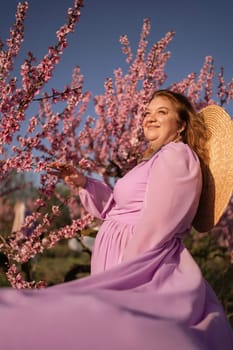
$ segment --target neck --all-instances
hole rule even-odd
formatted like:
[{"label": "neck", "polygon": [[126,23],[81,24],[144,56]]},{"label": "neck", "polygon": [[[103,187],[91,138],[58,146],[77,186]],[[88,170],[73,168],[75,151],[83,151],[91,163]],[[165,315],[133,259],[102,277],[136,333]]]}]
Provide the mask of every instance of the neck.
[{"label": "neck", "polygon": [[155,147],[151,147],[151,145],[149,145],[143,154],[141,161],[142,160],[147,160],[151,158],[152,156],[153,155],[161,149],[163,145],[160,146],[156,148]]}]

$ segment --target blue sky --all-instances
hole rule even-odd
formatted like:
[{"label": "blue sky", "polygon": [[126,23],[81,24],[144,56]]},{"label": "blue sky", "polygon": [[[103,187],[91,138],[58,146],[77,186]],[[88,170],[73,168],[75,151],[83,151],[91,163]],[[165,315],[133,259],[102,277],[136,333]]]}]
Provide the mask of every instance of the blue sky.
[{"label": "blue sky", "polygon": [[[112,75],[113,70],[124,64],[124,59],[118,39],[120,35],[127,34],[134,50],[137,46],[143,18],[150,17],[152,28],[149,40],[151,45],[162,37],[170,30],[175,30],[176,34],[172,42],[169,46],[172,56],[167,66],[168,84],[180,80],[193,71],[199,72],[206,55],[213,55],[217,72],[221,66],[224,66],[226,80],[230,80],[233,76],[233,41],[232,16],[233,4],[232,0],[215,1],[211,0],[169,0],[165,1],[151,0],[84,0],[85,6],[82,11],[81,19],[74,34],[69,37],[69,47],[65,52],[51,82],[47,87],[61,88],[70,81],[73,67],[79,65],[85,78],[85,88],[95,95],[103,92],[103,84],[106,78]],[[66,13],[66,9],[72,5],[72,0],[45,0],[35,1],[29,0],[29,11],[27,17],[25,31],[25,40],[21,54],[17,61],[17,67],[22,63],[27,51],[32,51],[38,60],[47,52],[47,47],[55,42],[55,31],[63,24]],[[0,22],[0,37],[4,40],[8,35],[9,28],[14,21],[14,16],[18,0],[8,0],[1,3]]]}]

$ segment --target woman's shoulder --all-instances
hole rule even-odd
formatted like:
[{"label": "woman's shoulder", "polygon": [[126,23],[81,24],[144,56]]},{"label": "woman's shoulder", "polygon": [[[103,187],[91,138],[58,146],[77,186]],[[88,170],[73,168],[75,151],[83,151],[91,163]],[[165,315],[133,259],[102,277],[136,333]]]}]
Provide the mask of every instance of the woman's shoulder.
[{"label": "woman's shoulder", "polygon": [[193,150],[186,144],[182,142],[170,142],[162,147],[157,158],[158,162],[161,162],[166,169],[174,174],[177,172],[180,174],[184,174],[191,171],[199,172],[200,166],[199,158]]},{"label": "woman's shoulder", "polygon": [[183,159],[193,159],[197,161],[198,161],[198,157],[195,152],[191,149],[189,145],[182,142],[170,142],[162,147],[160,151],[162,155],[163,153],[172,157],[177,157]]},{"label": "woman's shoulder", "polygon": [[161,149],[162,150],[172,150],[178,152],[186,152],[189,148],[190,150],[192,149],[188,146],[189,145],[181,141],[177,142],[172,141],[164,145]]}]

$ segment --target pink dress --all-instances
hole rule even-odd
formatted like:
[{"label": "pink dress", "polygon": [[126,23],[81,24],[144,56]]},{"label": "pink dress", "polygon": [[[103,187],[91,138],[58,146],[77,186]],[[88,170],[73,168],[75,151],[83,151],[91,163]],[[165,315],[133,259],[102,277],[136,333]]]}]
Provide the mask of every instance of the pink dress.
[{"label": "pink dress", "polygon": [[113,192],[105,184],[93,179],[88,179],[87,187],[79,192],[83,205],[94,215],[104,220],[96,239],[92,261],[92,276],[83,279],[62,284],[39,291],[17,291],[9,289],[0,289],[0,345],[2,350],[37,350],[41,349],[70,350],[80,349],[85,350],[99,349],[124,350],[233,350],[233,333],[223,310],[210,286],[203,278],[201,272],[190,254],[182,242],[182,238],[190,229],[198,205],[202,184],[200,167],[198,159],[188,146],[182,143],[170,142],[148,160],[142,162],[117,182]]},{"label": "pink dress", "polygon": [[116,183],[113,191],[105,184],[97,180],[89,178],[85,189],[80,190],[80,198],[84,206],[90,213],[104,221],[97,236],[92,258],[92,273],[102,272],[120,263],[137,257],[146,251],[164,244],[174,242],[178,239],[179,245],[183,243],[179,239],[190,230],[193,218],[197,209],[202,185],[201,172],[198,158],[186,144],[171,142],[149,159],[140,163]]}]

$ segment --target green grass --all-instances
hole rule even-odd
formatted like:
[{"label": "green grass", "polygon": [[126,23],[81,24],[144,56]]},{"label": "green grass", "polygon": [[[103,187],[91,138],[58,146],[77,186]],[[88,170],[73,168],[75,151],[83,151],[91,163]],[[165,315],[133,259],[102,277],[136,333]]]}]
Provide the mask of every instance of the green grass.
[{"label": "green grass", "polygon": [[[65,242],[58,244],[58,245],[52,249],[47,251],[43,255],[36,257],[32,263],[32,279],[37,281],[42,280],[46,281],[47,285],[53,285],[64,282],[65,277],[69,272],[77,267],[90,265],[90,256],[87,252],[79,253],[73,252],[70,250]],[[88,275],[88,273],[85,274],[81,273],[77,273],[76,275],[74,274],[73,278],[79,278],[84,275]]]}]

